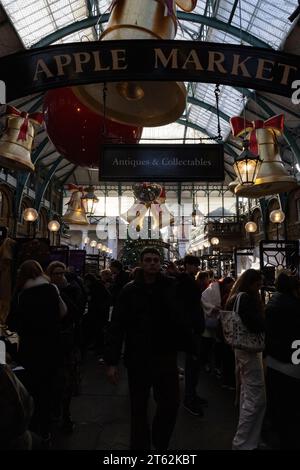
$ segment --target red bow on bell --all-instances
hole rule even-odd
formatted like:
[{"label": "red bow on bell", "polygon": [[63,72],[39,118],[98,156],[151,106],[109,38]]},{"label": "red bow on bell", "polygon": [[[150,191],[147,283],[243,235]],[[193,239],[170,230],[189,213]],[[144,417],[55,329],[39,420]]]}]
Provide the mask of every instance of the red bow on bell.
[{"label": "red bow on bell", "polygon": [[284,115],[280,114],[270,118],[266,121],[260,120],[256,120],[251,122],[240,117],[234,117],[230,119],[231,130],[234,137],[239,137],[243,134],[250,133],[250,145],[249,147],[252,153],[258,155],[258,147],[255,130],[258,129],[268,129],[274,131],[277,135],[281,134],[284,128]]},{"label": "red bow on bell", "polygon": [[78,191],[82,192],[84,191],[82,186],[79,186],[72,183],[69,183],[67,186],[67,190],[72,191],[72,190],[74,191]]},{"label": "red bow on bell", "polygon": [[35,123],[40,125],[42,124],[44,119],[43,114],[43,113],[36,112],[38,113],[32,113],[30,114],[24,111],[21,111],[12,106],[8,105],[7,104],[6,110],[6,114],[8,114],[14,116],[23,118],[24,120],[20,128],[19,134],[18,135],[17,140],[20,140],[25,141],[27,138],[28,126],[29,120],[34,122]]}]

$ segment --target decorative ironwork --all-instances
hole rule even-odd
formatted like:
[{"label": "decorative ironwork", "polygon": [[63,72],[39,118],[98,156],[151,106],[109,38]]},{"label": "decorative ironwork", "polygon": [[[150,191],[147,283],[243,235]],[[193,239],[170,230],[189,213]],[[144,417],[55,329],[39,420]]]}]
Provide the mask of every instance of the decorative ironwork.
[{"label": "decorative ironwork", "polygon": [[267,278],[269,285],[274,285],[276,273],[277,272],[283,269],[288,269],[299,275],[299,240],[292,241],[288,240],[270,241],[262,240],[259,245],[260,251],[260,266],[262,271]]}]

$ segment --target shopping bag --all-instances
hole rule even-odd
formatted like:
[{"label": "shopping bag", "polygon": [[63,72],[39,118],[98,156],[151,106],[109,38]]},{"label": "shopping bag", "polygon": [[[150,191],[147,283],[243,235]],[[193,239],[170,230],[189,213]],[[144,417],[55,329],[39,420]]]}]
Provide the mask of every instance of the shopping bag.
[{"label": "shopping bag", "polygon": [[232,346],[233,346],[233,336],[234,328],[235,312],[238,311],[239,307],[240,300],[242,293],[239,293],[237,296],[232,310],[220,310],[219,319],[220,317],[224,338],[226,343]]},{"label": "shopping bag", "polygon": [[244,293],[242,292],[237,295],[237,296],[232,310],[220,310],[220,316],[224,337],[226,342],[231,345],[235,349],[239,349],[254,353],[263,351],[265,347],[265,335],[263,332],[259,333],[251,333],[243,323],[238,313],[239,311],[240,299]]},{"label": "shopping bag", "polygon": [[259,333],[253,333],[248,330],[242,322],[240,317],[235,311],[234,315],[233,326],[233,331],[232,344],[233,348],[255,353],[256,352],[262,352],[265,347],[265,335],[263,332]]}]

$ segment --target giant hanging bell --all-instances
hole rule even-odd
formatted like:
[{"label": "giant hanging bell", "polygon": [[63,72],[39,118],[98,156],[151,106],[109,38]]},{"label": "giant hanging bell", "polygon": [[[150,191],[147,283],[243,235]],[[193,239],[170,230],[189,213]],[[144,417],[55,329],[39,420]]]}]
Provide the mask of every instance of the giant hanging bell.
[{"label": "giant hanging bell", "polygon": [[259,155],[262,161],[261,165],[254,184],[250,185],[236,184],[233,182],[230,187],[238,196],[254,198],[275,194],[292,190],[297,187],[297,181],[293,176],[289,175],[280,156],[277,136],[281,134],[283,130],[284,118],[282,114],[269,119],[265,122],[260,120],[250,122],[238,117],[231,118],[231,123],[232,131],[234,136],[239,136],[248,132],[250,133],[250,149],[254,154]]},{"label": "giant hanging bell", "polygon": [[[107,90],[105,94],[105,106],[104,101],[103,85],[95,84],[80,86],[73,89],[79,99],[87,106],[96,112],[107,115],[111,119],[126,124],[150,127],[164,125],[173,122],[181,116],[184,111],[186,103],[186,90],[183,82],[132,81],[128,82],[106,83]],[[112,10],[106,30],[101,34],[101,40],[171,39],[176,36],[177,22],[175,4],[175,0],[113,0],[112,5]],[[176,4],[187,11],[191,11],[196,6],[196,0],[176,0]]]},{"label": "giant hanging bell", "polygon": [[6,110],[7,120],[4,132],[0,139],[0,166],[14,170],[19,170],[34,171],[34,166],[30,157],[35,131],[33,124],[41,125],[43,121],[43,113],[37,113],[29,114],[26,112],[22,112],[11,106],[7,105]]},{"label": "giant hanging bell", "polygon": [[83,199],[82,198],[83,192],[82,188],[80,188],[74,185],[69,185],[69,190],[73,191],[71,195],[70,199],[68,203],[68,208],[66,212],[63,217],[63,221],[68,224],[88,225],[89,223],[87,219],[86,212],[84,205]]}]

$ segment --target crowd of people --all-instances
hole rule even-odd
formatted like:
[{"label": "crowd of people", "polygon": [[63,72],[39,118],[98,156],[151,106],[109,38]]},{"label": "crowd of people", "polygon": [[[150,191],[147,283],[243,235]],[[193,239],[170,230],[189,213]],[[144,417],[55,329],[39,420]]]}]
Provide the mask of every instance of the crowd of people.
[{"label": "crowd of people", "polygon": [[[141,253],[140,265],[131,270],[125,269],[120,261],[115,260],[97,275],[86,274],[83,279],[66,268],[64,262],[52,261],[44,272],[39,263],[33,260],[25,261],[19,268],[8,323],[9,330],[17,332],[19,339],[18,349],[10,351],[10,360],[23,367],[16,375],[6,366],[0,365],[0,410],[5,409],[6,417],[0,426],[0,447],[5,448],[50,448],[54,422],[63,432],[72,433],[74,426],[70,409],[72,397],[80,392],[80,365],[89,350],[93,351],[111,383],[118,384],[120,363],[123,359],[127,371],[131,413],[130,450],[167,450],[175,426],[180,400],[180,380],[184,372],[183,407],[192,415],[202,417],[206,407],[211,405],[209,398],[201,396],[201,373],[215,374],[224,390],[235,390],[239,408],[239,417],[232,443],[232,450],[255,450],[262,446],[262,430],[266,423],[278,438],[278,449],[300,449],[298,430],[300,423],[298,400],[300,389],[300,365],[294,362],[292,344],[300,338],[300,286],[298,278],[285,270],[277,276],[276,289],[268,302],[264,302],[261,293],[263,278],[260,270],[248,269],[235,280],[230,275],[217,280],[213,271],[200,271],[200,260],[196,256],[186,255],[181,266],[170,263],[162,268],[160,251],[148,246]],[[265,350],[256,352],[233,348],[225,339],[222,328],[222,311],[234,309],[239,298],[237,314],[247,330],[254,334],[265,333]],[[16,414],[10,389],[23,391],[15,394],[22,406],[23,414]],[[152,423],[148,416],[148,403],[152,389],[156,407]],[[183,371],[178,362],[179,351],[185,358]]]}]

